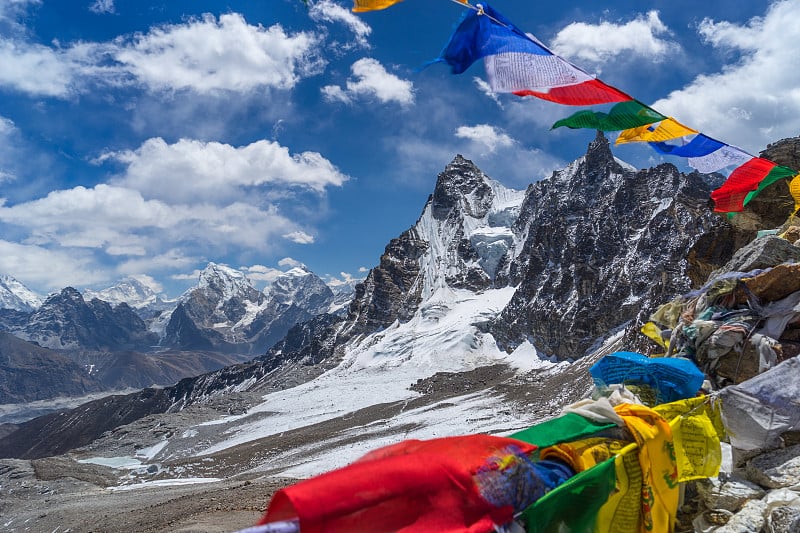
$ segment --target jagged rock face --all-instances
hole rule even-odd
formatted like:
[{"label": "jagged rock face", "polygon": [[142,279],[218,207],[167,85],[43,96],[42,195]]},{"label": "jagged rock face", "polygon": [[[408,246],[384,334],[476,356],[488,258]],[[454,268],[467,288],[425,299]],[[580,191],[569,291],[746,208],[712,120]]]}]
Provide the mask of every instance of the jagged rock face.
[{"label": "jagged rock face", "polygon": [[580,358],[601,338],[654,305],[687,291],[690,286],[685,257],[700,235],[716,225],[718,218],[705,207],[712,187],[698,174],[685,175],[669,164],[637,172],[624,168],[614,160],[606,139],[599,134],[585,157],[545,180],[529,187],[517,226],[528,234],[522,251],[509,267],[510,283],[520,283],[515,295],[490,329],[500,344],[511,349],[527,339],[543,352],[563,359]]},{"label": "jagged rock face", "polygon": [[427,248],[427,244],[414,236],[413,232],[409,230],[390,242],[380,260],[380,264],[371,270],[364,282],[356,286],[356,293],[349,309],[349,318],[352,323],[350,330],[354,333],[366,333],[387,327],[396,320],[406,320],[412,316],[421,300],[421,291],[419,259]]},{"label": "jagged rock face", "polygon": [[0,332],[0,404],[36,401],[61,396],[78,396],[104,390],[103,385],[89,374],[84,368],[57,352],[31,344],[8,333]]},{"label": "jagged rock face", "polygon": [[350,325],[345,329],[353,333],[370,333],[388,326],[396,320],[403,322],[411,318],[423,300],[442,287],[478,292],[497,285],[498,274],[503,264],[503,257],[513,250],[517,239],[510,227],[519,210],[522,193],[504,187],[488,178],[470,161],[459,155],[439,174],[434,191],[415,226],[390,242],[381,258],[380,263],[357,288],[349,310]]},{"label": "jagged rock face", "polygon": [[94,299],[87,304],[80,293],[73,288],[67,287],[57,294],[52,294],[30,318],[17,335],[51,349],[148,349],[158,341],[147,329],[146,325],[138,315],[125,303],[112,308],[107,302]]}]

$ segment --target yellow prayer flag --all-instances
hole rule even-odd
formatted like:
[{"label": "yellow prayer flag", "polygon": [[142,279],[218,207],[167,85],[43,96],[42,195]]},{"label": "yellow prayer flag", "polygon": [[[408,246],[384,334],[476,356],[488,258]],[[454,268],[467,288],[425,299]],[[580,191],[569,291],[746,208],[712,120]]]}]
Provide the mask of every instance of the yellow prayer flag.
[{"label": "yellow prayer flag", "polygon": [[675,449],[679,480],[681,482],[717,476],[721,465],[721,454],[720,439],[725,435],[719,411],[703,396],[656,406],[654,410],[670,421]]},{"label": "yellow prayer flag", "polygon": [[797,174],[792,180],[789,185],[789,189],[794,199],[795,203],[795,213],[800,207],[800,174]]},{"label": "yellow prayer flag", "polygon": [[659,123],[647,125],[625,130],[620,133],[615,144],[622,144],[632,142],[661,142],[697,133],[699,132],[681,124],[672,118],[667,118]]},{"label": "yellow prayer flag", "polygon": [[605,503],[598,512],[594,530],[595,533],[626,533],[639,531],[642,514],[642,495],[643,475],[638,458],[639,446],[634,443],[619,452],[615,459],[616,491],[610,495]]},{"label": "yellow prayer flag", "polygon": [[354,6],[352,10],[354,12],[362,12],[385,9],[403,0],[354,0]]},{"label": "yellow prayer flag", "polygon": [[652,340],[660,346],[665,349],[665,350],[669,348],[669,341],[663,339],[661,335],[661,331],[655,323],[651,321],[644,324],[640,330],[640,332]]}]

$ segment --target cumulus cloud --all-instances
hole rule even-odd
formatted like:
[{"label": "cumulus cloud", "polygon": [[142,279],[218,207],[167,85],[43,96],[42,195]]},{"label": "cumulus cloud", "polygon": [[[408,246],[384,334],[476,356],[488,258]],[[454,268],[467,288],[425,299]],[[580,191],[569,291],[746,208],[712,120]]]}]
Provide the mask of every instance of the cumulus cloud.
[{"label": "cumulus cloud", "polygon": [[168,25],[152,29],[146,34],[138,34],[129,40],[120,40],[113,57],[141,82],[155,90],[189,89],[201,93],[211,92],[219,90],[246,91],[262,86],[281,89],[290,89],[303,77],[317,74],[325,64],[315,53],[318,43],[316,37],[309,33],[287,34],[279,23],[267,28],[249,25],[241,14],[231,13],[222,15],[217,19],[211,15],[179,25]]},{"label": "cumulus cloud", "polygon": [[357,45],[366,48],[370,46],[366,38],[371,34],[372,30],[370,26],[364,23],[362,19],[355,15],[349,10],[336,3],[329,0],[323,0],[313,4],[309,11],[311,18],[316,21],[321,21],[333,23],[338,22],[344,24],[355,36]]},{"label": "cumulus cloud", "polygon": [[653,10],[644,15],[640,15],[627,23],[617,23],[604,21],[594,25],[581,22],[575,22],[568,25],[559,32],[552,43],[552,47],[555,52],[571,59],[599,63],[605,62],[621,54],[643,56],[655,60],[663,59],[666,55],[678,49],[678,44],[664,38],[671,35],[670,31],[660,19],[659,11]]},{"label": "cumulus cloud", "polygon": [[288,268],[289,269],[297,267],[305,267],[305,264],[301,262],[290,257],[286,257],[278,261],[278,265],[284,268]]},{"label": "cumulus cloud", "polygon": [[[192,91],[199,94],[212,94],[222,91],[247,92],[259,88],[292,89],[300,79],[320,73],[326,63],[318,54],[319,37],[309,32],[287,33],[279,23],[269,27],[248,24],[241,14],[229,13],[216,18],[212,14],[184,23],[151,28],[148,32],[118,38],[112,42],[103,43],[81,42],[67,46],[47,46],[28,42],[22,39],[0,38],[0,85],[33,95],[65,98],[85,90],[92,82],[112,85],[139,84],[152,91]],[[100,2],[104,5],[113,7],[113,2]]]},{"label": "cumulus cloud", "polygon": [[346,81],[345,89],[339,86],[326,86],[322,88],[322,94],[328,101],[340,101],[346,103],[350,103],[361,97],[372,97],[383,103],[395,102],[401,105],[411,105],[414,100],[413,83],[388,72],[380,62],[372,58],[361,58],[351,66],[352,77]]},{"label": "cumulus cloud", "polygon": [[283,235],[283,237],[290,240],[295,243],[300,244],[311,244],[315,242],[315,238],[307,233],[303,231],[293,231]]},{"label": "cumulus cloud", "polygon": [[795,23],[800,15],[800,2],[782,1],[771,5],[764,17],[754,18],[743,25],[705,19],[697,29],[707,43],[721,51],[733,51],[737,59],[719,72],[699,76],[683,88],[654,103],[653,107],[676,118],[686,124],[718,139],[756,153],[769,143],[784,137],[796,136],[800,127],[800,70],[786,67],[796,63],[795,50],[790,44],[800,39],[800,27]]},{"label": "cumulus cloud", "polygon": [[218,202],[249,196],[252,187],[304,188],[321,194],[328,187],[342,185],[348,178],[318,152],[306,152],[291,154],[287,148],[274,141],[261,140],[245,146],[237,147],[217,142],[208,142],[186,139],[170,144],[160,138],[153,138],[146,141],[136,150],[106,153],[96,161],[101,162],[111,159],[124,163],[128,168],[123,175],[115,180],[115,184],[141,191],[146,197],[155,197],[171,202],[185,202],[203,200]]},{"label": "cumulus cloud", "polygon": [[113,277],[112,273],[97,266],[89,254],[72,251],[53,249],[36,245],[15,243],[0,239],[0,272],[13,273],[15,277],[27,285],[38,290],[57,290],[73,283],[76,278],[87,284],[103,282],[107,281]]},{"label": "cumulus cloud", "polygon": [[253,281],[264,281],[268,283],[271,283],[285,272],[279,269],[269,267],[262,265],[251,265],[249,266],[240,266],[239,269],[246,274],[249,279]]},{"label": "cumulus cloud", "polygon": [[115,10],[114,0],[96,0],[89,5],[89,10],[94,13],[99,14],[113,14]]},{"label": "cumulus cloud", "polygon": [[93,66],[98,60],[97,50],[87,45],[78,45],[66,48],[57,48],[0,38],[0,86],[6,86],[18,91],[33,95],[64,98],[79,91],[85,85],[82,77],[96,71]]},{"label": "cumulus cloud", "polygon": [[457,128],[455,135],[459,138],[470,140],[477,144],[485,146],[487,150],[491,153],[495,152],[500,147],[509,147],[513,146],[515,142],[510,136],[498,129],[490,125],[484,124],[473,126],[461,126]]},{"label": "cumulus cloud", "polygon": [[341,185],[347,178],[318,153],[291,154],[277,143],[262,141],[243,147],[187,140],[170,145],[160,139],[150,139],[135,151],[106,155],[101,161],[112,158],[125,164],[127,169],[110,183],[52,191],[44,197],[11,205],[0,200],[0,222],[24,229],[26,244],[87,250],[121,259],[120,273],[136,273],[190,266],[205,254],[232,254],[274,250],[283,242],[309,244],[314,242],[313,232],[303,221],[269,200],[270,193],[279,190],[305,189],[318,199],[329,187]]}]

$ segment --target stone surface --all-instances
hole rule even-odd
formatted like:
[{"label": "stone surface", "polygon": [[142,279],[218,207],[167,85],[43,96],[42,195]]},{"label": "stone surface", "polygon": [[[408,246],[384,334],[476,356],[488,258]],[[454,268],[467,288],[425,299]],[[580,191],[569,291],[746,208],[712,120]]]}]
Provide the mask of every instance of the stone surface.
[{"label": "stone surface", "polygon": [[790,447],[776,450],[763,454],[748,461],[746,471],[748,479],[764,487],[776,489],[800,484],[800,444]]},{"label": "stone surface", "polygon": [[696,488],[703,502],[708,509],[721,509],[733,512],[738,512],[748,500],[759,499],[765,495],[764,489],[754,483],[734,475],[720,474],[719,478],[712,478],[697,481]]},{"label": "stone surface", "polygon": [[782,263],[789,263],[800,262],[800,249],[785,239],[772,235],[768,235],[754,240],[736,252],[732,258],[722,267],[716,270],[711,274],[710,279],[728,272],[747,272],[757,269],[769,268]]},{"label": "stone surface", "polygon": [[746,503],[739,512],[738,512],[723,526],[715,530],[715,533],[753,533],[761,531],[766,521],[764,515],[767,508],[767,504],[760,500],[751,500]]}]

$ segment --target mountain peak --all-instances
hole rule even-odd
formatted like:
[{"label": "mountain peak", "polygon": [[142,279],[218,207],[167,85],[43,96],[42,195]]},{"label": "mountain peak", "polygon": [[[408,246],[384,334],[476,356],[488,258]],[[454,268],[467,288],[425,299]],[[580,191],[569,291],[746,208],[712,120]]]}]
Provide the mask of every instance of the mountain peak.
[{"label": "mountain peak", "polygon": [[0,309],[13,309],[18,311],[29,312],[34,310],[41,306],[42,302],[42,298],[13,277],[8,275],[0,275]]},{"label": "mountain peak", "polygon": [[198,287],[210,289],[222,295],[227,295],[236,293],[241,287],[246,286],[251,287],[251,283],[244,273],[225,265],[210,262],[200,274]]},{"label": "mountain peak", "polygon": [[472,217],[481,218],[485,215],[492,198],[492,189],[489,183],[489,179],[473,162],[458,154],[439,176],[431,199],[434,217],[441,220],[445,219],[455,207],[461,205],[463,210]]}]

